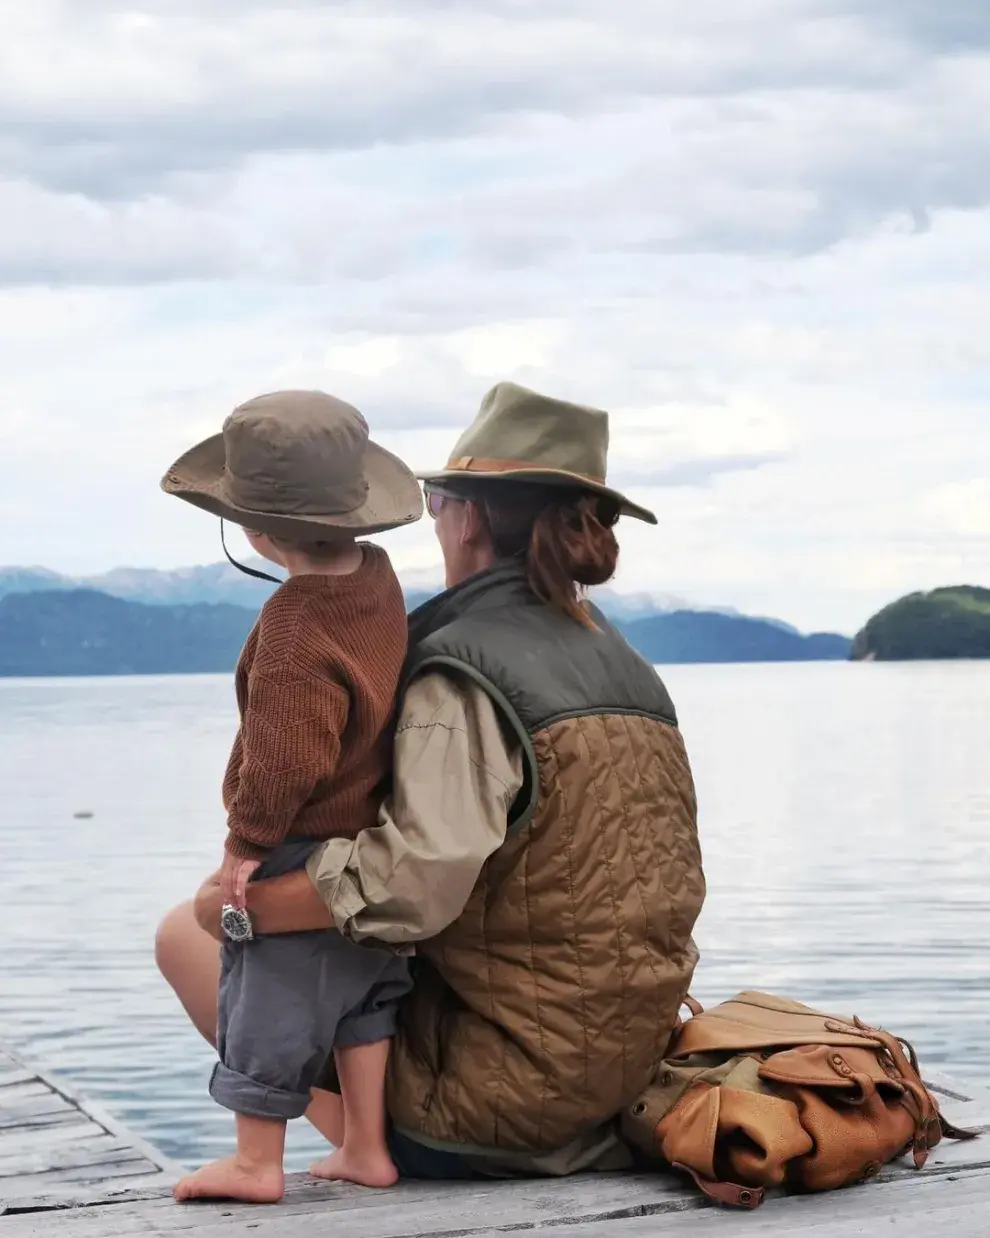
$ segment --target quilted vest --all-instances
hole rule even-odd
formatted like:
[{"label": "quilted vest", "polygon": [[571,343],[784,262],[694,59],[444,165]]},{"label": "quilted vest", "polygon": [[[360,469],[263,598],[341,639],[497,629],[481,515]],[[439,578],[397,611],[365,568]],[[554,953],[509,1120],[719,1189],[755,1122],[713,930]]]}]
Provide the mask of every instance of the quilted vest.
[{"label": "quilted vest", "polygon": [[525,781],[509,818],[506,841],[487,863],[462,915],[439,936],[420,945],[415,990],[405,1004],[389,1070],[388,1108],[397,1129],[429,1145],[474,1153],[554,1151],[615,1117],[648,1086],[664,1055],[698,957],[691,934],[705,896],[692,776],[670,697],[657,674],[596,610],[597,631],[589,631],[532,595],[520,567],[497,567],[432,600],[412,615],[408,677],[445,666],[482,684],[524,753]]}]

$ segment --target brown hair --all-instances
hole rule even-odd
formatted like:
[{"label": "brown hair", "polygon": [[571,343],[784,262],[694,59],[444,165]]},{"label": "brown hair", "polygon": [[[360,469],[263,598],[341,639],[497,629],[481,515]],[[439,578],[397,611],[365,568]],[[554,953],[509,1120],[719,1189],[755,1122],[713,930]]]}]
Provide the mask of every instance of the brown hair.
[{"label": "brown hair", "polygon": [[301,555],[315,563],[333,562],[355,539],[346,537],[334,539],[306,540],[302,538],[288,538],[269,535],[271,542],[280,549]]},{"label": "brown hair", "polygon": [[604,584],[615,575],[620,549],[613,529],[621,512],[615,500],[585,490],[549,485],[497,481],[472,485],[463,496],[476,504],[488,529],[498,559],[523,559],[529,584],[536,596],[588,629],[596,629],[583,600],[587,588]]}]

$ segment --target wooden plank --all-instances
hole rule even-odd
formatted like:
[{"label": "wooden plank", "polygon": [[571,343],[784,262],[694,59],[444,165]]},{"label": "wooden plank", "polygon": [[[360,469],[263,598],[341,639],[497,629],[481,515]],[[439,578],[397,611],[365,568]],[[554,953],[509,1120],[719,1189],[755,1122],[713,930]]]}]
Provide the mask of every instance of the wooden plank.
[{"label": "wooden plank", "polygon": [[[887,1168],[877,1181],[864,1187],[802,1199],[776,1197],[753,1215],[712,1209],[696,1190],[677,1177],[662,1174],[594,1175],[573,1179],[449,1184],[406,1182],[390,1191],[377,1192],[292,1177],[285,1202],[277,1208],[255,1209],[228,1203],[178,1207],[162,1189],[126,1191],[131,1176],[123,1173],[111,1202],[104,1193],[71,1188],[71,1164],[62,1173],[53,1166],[52,1195],[15,1199],[0,1180],[0,1194],[8,1198],[8,1215],[0,1217],[0,1238],[126,1238],[139,1235],[208,1238],[238,1238],[248,1228],[254,1238],[305,1238],[331,1228],[335,1238],[460,1238],[467,1235],[484,1238],[507,1229],[530,1229],[564,1225],[575,1238],[646,1238],[683,1229],[697,1238],[748,1234],[812,1232],[815,1238],[846,1238],[896,1222],[898,1238],[923,1232],[910,1227],[923,1217],[925,1235],[947,1231],[963,1236],[990,1231],[983,1217],[990,1217],[990,1140],[941,1144],[921,1174],[901,1163]],[[954,1122],[990,1128],[990,1090],[944,1081],[945,1111]],[[982,1219],[979,1232],[969,1225],[974,1211]]]},{"label": "wooden plank", "polygon": [[58,1193],[103,1190],[123,1178],[129,1182],[171,1182],[181,1170],[158,1151],[74,1091],[70,1086],[44,1073],[8,1050],[0,1051],[0,1212],[11,1199],[29,1200]]},{"label": "wooden plank", "polygon": [[[457,1184],[404,1183],[390,1191],[376,1192],[293,1177],[284,1203],[277,1208],[255,1209],[230,1203],[179,1206],[160,1193],[118,1204],[90,1207],[30,1219],[0,1221],[0,1238],[25,1238],[30,1234],[52,1234],[54,1238],[120,1238],[139,1235],[178,1236],[192,1231],[196,1238],[235,1238],[250,1226],[253,1238],[298,1238],[324,1228],[338,1238],[408,1238],[415,1235],[443,1236],[490,1235],[494,1224],[501,1230],[567,1225],[568,1232],[587,1226],[607,1226],[585,1238],[625,1238],[627,1226],[638,1217],[649,1217],[658,1233],[668,1232],[660,1218],[710,1210],[706,1201],[693,1187],[670,1175],[593,1175],[562,1180]],[[771,1199],[758,1214],[718,1211],[716,1221],[725,1235],[748,1233],[759,1218],[789,1216],[794,1204],[811,1208],[800,1216],[823,1224],[834,1215],[836,1200],[853,1200],[872,1217],[908,1215],[920,1200],[947,1198],[952,1208],[965,1202],[962,1196],[917,1195],[919,1188],[977,1178],[984,1184],[973,1190],[990,1205],[990,1164],[971,1170],[937,1171],[889,1177],[859,1188],[802,1199]],[[776,1220],[777,1233],[795,1232]],[[654,1232],[636,1222],[642,1236]]]},{"label": "wooden plank", "polygon": [[102,1107],[82,1095],[63,1079],[54,1077],[14,1054],[8,1049],[5,1054],[15,1065],[27,1069],[33,1069],[37,1077],[66,1102],[69,1108],[83,1114],[107,1133],[126,1141],[152,1164],[171,1177],[182,1172],[181,1166],[172,1161],[148,1141],[137,1135]]},{"label": "wooden plank", "polygon": [[307,1207],[252,1208],[228,1205],[180,1206],[172,1204],[146,1211],[124,1207],[54,1213],[14,1216],[0,1220],[3,1238],[41,1238],[53,1233],[65,1238],[96,1234],[103,1238],[174,1238],[183,1232],[199,1238],[235,1238],[249,1228],[253,1238],[310,1238],[317,1233],[332,1232],[335,1238],[431,1238],[442,1234],[490,1238],[510,1230],[566,1227],[567,1238],[647,1238],[676,1233],[691,1238],[740,1238],[747,1236],[810,1234],[814,1238],[850,1238],[887,1226],[900,1238],[930,1238],[931,1234],[952,1233],[954,1238],[984,1238],[990,1213],[990,1173],[918,1179],[913,1187],[867,1186],[819,1196],[778,1198],[752,1214],[712,1208],[695,1194],[659,1199],[637,1207],[615,1195],[604,1179],[582,1179],[583,1201],[578,1209],[566,1207],[562,1198],[569,1193],[563,1183],[547,1185],[537,1198],[530,1198],[528,1216],[520,1221],[511,1200],[523,1192],[522,1184],[488,1190],[456,1184],[419,1190],[411,1184],[386,1192],[359,1192],[354,1188],[338,1187],[336,1199],[310,1200]]},{"label": "wooden plank", "polygon": [[0,1151],[0,1191],[7,1193],[4,1179],[21,1175],[110,1163],[117,1161],[138,1159],[144,1163],[145,1158],[138,1156],[127,1142],[106,1134],[90,1134],[88,1130],[85,1137],[54,1145],[37,1145],[30,1149]]},{"label": "wooden plank", "polygon": [[148,1162],[142,1157],[125,1158],[118,1156],[108,1162],[97,1165],[74,1166],[8,1177],[0,1180],[0,1190],[6,1200],[45,1195],[98,1180],[101,1186],[113,1183],[120,1179],[146,1179],[148,1175]]},{"label": "wooden plank", "polygon": [[56,1125],[62,1122],[70,1122],[78,1118],[79,1112],[64,1103],[60,1097],[52,1096],[44,1100],[39,1100],[28,1105],[15,1106],[0,1110],[0,1131],[14,1129],[22,1126],[33,1126]]},{"label": "wooden plank", "polygon": [[[497,1220],[500,1226],[525,1229],[531,1227],[535,1215],[545,1221],[596,1217],[625,1210],[629,1203],[630,1178],[571,1179],[563,1182],[477,1185],[458,1184],[406,1183],[388,1192],[363,1191],[351,1187],[294,1180],[284,1203],[276,1208],[261,1209],[229,1204],[177,1205],[162,1196],[142,1202],[0,1219],[0,1235],[6,1238],[51,1234],[66,1238],[121,1238],[138,1234],[178,1236],[185,1233],[223,1232],[226,1238],[237,1238],[249,1225],[252,1231],[279,1233],[279,1227],[322,1227],[340,1238],[403,1238],[410,1235],[468,1234]],[[655,1179],[650,1199],[678,1200],[689,1196],[682,1186]]]},{"label": "wooden plank", "polygon": [[952,1102],[963,1101],[971,1101],[983,1105],[990,1113],[990,1087],[983,1083],[965,1082],[939,1072],[924,1072],[926,1085],[939,1096],[940,1104],[944,1099],[946,1108],[951,1108]]},{"label": "wooden plank", "polygon": [[68,1109],[72,1107],[67,1100],[42,1081],[36,1078],[30,1082],[14,1085],[0,1093],[0,1114],[7,1115],[23,1112],[29,1114],[33,1112],[46,1112],[58,1109]]},{"label": "wooden plank", "polygon": [[[51,1098],[52,1094],[51,1088],[36,1076],[17,1083],[13,1083],[0,1092],[0,1100],[5,1110],[20,1105],[25,1105],[39,1097]],[[58,1098],[64,1102],[63,1098]]]},{"label": "wooden plank", "polygon": [[[558,1180],[478,1183],[406,1183],[384,1192],[313,1181],[304,1175],[292,1175],[284,1203],[275,1208],[261,1209],[226,1203],[179,1206],[162,1192],[129,1202],[46,1214],[45,1232],[79,1238],[146,1233],[175,1235],[215,1223],[226,1229],[232,1238],[250,1222],[251,1227],[302,1218],[312,1224],[315,1217],[343,1238],[353,1234],[360,1236],[468,1233],[497,1217],[501,1226],[527,1228],[533,1219],[583,1219],[620,1214],[662,1201],[701,1203],[695,1192],[673,1177],[653,1175],[597,1175]],[[30,1226],[18,1227],[15,1217],[0,1219],[1,1238],[15,1238],[32,1232]]]},{"label": "wooden plank", "polygon": [[63,1121],[58,1124],[30,1128],[17,1128],[6,1131],[0,1131],[0,1155],[20,1149],[28,1153],[39,1147],[54,1147],[72,1141],[82,1142],[90,1138],[104,1137],[106,1133],[83,1116],[75,1113],[73,1121]]},{"label": "wooden plank", "polygon": [[[782,1199],[748,1216],[715,1209],[669,1212],[617,1222],[605,1220],[566,1227],[567,1238],[661,1238],[676,1234],[686,1238],[786,1238],[804,1234],[811,1238],[858,1238],[883,1232],[897,1238],[928,1238],[951,1234],[953,1238],[986,1238],[990,1224],[990,1175],[981,1175],[972,1179],[937,1182],[916,1198],[898,1199],[895,1212],[892,1200],[868,1187],[812,1197]],[[304,1225],[252,1232],[258,1238],[305,1238],[313,1233],[311,1217],[309,1229]],[[474,1238],[493,1238],[502,1232],[497,1228],[475,1231]],[[210,1229],[196,1229],[196,1238],[215,1238]],[[378,1238],[373,1230],[367,1238]]]},{"label": "wooden plank", "polygon": [[7,1087],[32,1080],[35,1076],[27,1069],[14,1066],[5,1066],[0,1060],[0,1092]]},{"label": "wooden plank", "polygon": [[[555,1198],[567,1208],[570,1188],[584,1192],[587,1181],[596,1184],[596,1191],[614,1191],[616,1197],[635,1207],[648,1206],[659,1195],[693,1195],[693,1189],[682,1184],[680,1179],[649,1175],[592,1176],[568,1179],[561,1183],[543,1179],[532,1186],[527,1183],[486,1183],[482,1189],[486,1198],[494,1190],[512,1192],[514,1209],[524,1211],[536,1201],[543,1202],[549,1189],[556,1192]],[[990,1170],[990,1140],[978,1139],[970,1142],[945,1141],[932,1152],[924,1171],[916,1170],[908,1157],[886,1166],[879,1177],[878,1182],[927,1179],[935,1174]],[[316,1203],[335,1209],[339,1204],[339,1192],[348,1188],[313,1182],[304,1175],[295,1175],[290,1180],[290,1191],[285,1207],[294,1206],[297,1201],[305,1209]],[[449,1200],[449,1188],[443,1184],[403,1184],[402,1189],[420,1192],[424,1189],[438,1190]],[[156,1192],[150,1192],[151,1207],[159,1207],[169,1197]],[[100,1193],[89,1192],[85,1202],[91,1205]],[[11,1196],[0,1179],[0,1194]],[[373,1193],[361,1192],[362,1199],[373,1199]],[[469,1212],[475,1207],[470,1198],[465,1202]],[[88,1144],[81,1142],[73,1145],[84,1149]],[[68,1197],[62,1203],[69,1204],[74,1201]]]}]

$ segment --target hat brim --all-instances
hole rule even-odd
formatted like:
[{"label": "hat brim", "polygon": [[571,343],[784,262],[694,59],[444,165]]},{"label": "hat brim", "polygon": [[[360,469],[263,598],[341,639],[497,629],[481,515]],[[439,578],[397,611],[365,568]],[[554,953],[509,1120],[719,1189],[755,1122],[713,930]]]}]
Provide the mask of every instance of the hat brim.
[{"label": "hat brim", "polygon": [[577,488],[612,499],[619,506],[621,515],[636,519],[652,525],[658,525],[657,517],[652,511],[633,502],[620,492],[603,484],[594,482],[583,476],[562,470],[526,469],[491,471],[456,469],[446,469],[431,473],[418,473],[417,477],[425,485],[435,484],[441,487],[444,482],[462,481],[509,481]]},{"label": "hat brim", "polygon": [[368,489],[364,501],[354,510],[342,513],[285,515],[249,510],[232,502],[225,486],[225,448],[222,434],[217,434],[192,447],[172,465],[160,483],[164,491],[216,516],[258,532],[287,537],[329,538],[333,531],[350,537],[380,533],[414,523],[423,516],[423,497],[415,476],[403,461],[371,441],[364,454],[364,474]]}]

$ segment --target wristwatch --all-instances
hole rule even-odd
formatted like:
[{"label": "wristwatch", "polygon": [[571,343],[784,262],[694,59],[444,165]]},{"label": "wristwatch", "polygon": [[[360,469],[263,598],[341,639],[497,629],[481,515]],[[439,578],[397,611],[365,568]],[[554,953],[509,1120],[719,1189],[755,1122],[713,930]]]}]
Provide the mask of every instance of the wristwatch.
[{"label": "wristwatch", "polygon": [[253,940],[254,936],[252,921],[246,910],[237,908],[232,905],[227,904],[222,907],[220,923],[222,930],[228,939],[233,942],[239,943]]}]

